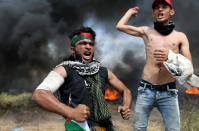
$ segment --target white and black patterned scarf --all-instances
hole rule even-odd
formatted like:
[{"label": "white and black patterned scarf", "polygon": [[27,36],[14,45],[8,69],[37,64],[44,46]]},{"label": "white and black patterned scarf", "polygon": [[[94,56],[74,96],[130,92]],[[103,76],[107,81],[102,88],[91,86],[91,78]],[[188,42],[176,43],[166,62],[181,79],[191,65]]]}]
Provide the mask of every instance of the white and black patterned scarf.
[{"label": "white and black patterned scarf", "polygon": [[95,60],[94,60],[91,62],[87,64],[77,61],[73,61],[69,60],[68,61],[64,61],[60,64],[57,66],[63,66],[65,65],[72,68],[76,70],[79,74],[80,75],[84,76],[85,75],[93,75],[97,73],[98,73],[100,66],[100,62],[99,62]]}]

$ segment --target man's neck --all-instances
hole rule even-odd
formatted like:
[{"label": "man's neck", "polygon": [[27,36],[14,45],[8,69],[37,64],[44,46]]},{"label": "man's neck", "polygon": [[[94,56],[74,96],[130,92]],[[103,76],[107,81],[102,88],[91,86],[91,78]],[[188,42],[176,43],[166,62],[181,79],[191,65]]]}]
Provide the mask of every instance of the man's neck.
[{"label": "man's neck", "polygon": [[167,24],[161,23],[156,21],[155,23],[154,21],[154,29],[160,33],[160,34],[165,35],[169,35],[173,30],[175,26],[176,25],[172,22],[171,21]]}]

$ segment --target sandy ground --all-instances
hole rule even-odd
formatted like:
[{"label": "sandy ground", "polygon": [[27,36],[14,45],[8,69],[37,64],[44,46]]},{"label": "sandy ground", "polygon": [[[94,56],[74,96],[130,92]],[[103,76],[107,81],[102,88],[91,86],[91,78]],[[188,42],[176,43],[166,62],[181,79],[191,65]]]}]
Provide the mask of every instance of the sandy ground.
[{"label": "sandy ground", "polygon": [[[123,120],[121,116],[119,115],[121,114],[117,112],[117,106],[109,104],[109,109],[112,109],[109,111],[111,111],[113,123],[115,127],[115,130],[118,131],[132,131],[133,119],[134,114],[133,111],[129,120]],[[151,113],[149,120],[147,131],[160,131],[164,130],[163,124],[162,120],[161,115],[155,107]]]},{"label": "sandy ground", "polygon": [[[0,117],[0,131],[64,131],[64,121],[63,117],[60,116],[50,112],[47,112],[38,108],[36,108],[32,110],[20,111],[16,111],[8,112],[4,113],[4,115]],[[114,126],[116,131],[132,131],[133,115],[133,111],[130,120],[123,120],[120,115],[121,114],[117,112],[117,105],[115,104],[109,103],[108,105],[111,113]],[[160,113],[155,109],[154,109],[151,114],[149,122],[148,131],[159,131],[164,130]],[[19,128],[19,130],[13,130],[13,128]]]}]

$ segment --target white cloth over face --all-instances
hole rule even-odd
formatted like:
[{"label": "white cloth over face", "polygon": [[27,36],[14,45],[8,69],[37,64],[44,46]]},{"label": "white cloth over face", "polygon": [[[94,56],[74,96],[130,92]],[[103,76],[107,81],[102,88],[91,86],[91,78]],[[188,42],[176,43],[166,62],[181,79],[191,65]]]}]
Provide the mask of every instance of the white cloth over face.
[{"label": "white cloth over face", "polygon": [[190,88],[193,86],[199,88],[199,79],[194,73],[193,65],[192,65],[191,61],[182,55],[181,54],[177,54],[169,50],[168,56],[168,60],[164,62],[163,63],[167,70],[172,74],[179,84],[183,86],[183,87]]}]

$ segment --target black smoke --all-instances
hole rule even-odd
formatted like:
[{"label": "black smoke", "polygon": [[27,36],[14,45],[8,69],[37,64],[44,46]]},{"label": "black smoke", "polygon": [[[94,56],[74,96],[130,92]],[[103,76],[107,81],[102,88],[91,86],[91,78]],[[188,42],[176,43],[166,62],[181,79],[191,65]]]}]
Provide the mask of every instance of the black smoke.
[{"label": "black smoke", "polygon": [[186,34],[190,44],[190,48],[193,59],[194,68],[197,70],[197,74],[199,74],[198,70],[199,68],[199,61],[198,57],[199,51],[198,49],[199,45],[199,39],[197,35],[198,35],[199,31],[197,27],[199,26],[199,13],[197,13],[199,5],[199,1],[188,1],[184,0],[182,1],[178,1],[176,0],[175,3],[174,7],[176,10],[176,15],[174,19],[176,23],[178,29]]},{"label": "black smoke", "polygon": [[[140,7],[138,16],[135,20],[131,20],[128,24],[143,25],[150,25],[153,23],[153,19],[151,15],[151,6],[152,0],[0,0],[0,62],[1,60],[0,69],[0,92],[17,93],[27,91],[32,91],[36,86],[55,65],[64,57],[70,55],[69,44],[69,40],[67,36],[72,30],[83,25],[86,20],[90,17],[95,17],[97,21],[106,27],[105,30],[108,32],[112,32],[113,36],[119,32],[114,28],[117,22],[127,10],[127,9],[137,5]],[[197,57],[198,52],[197,48],[199,44],[197,35],[199,32],[197,29],[199,19],[197,11],[199,6],[199,2],[195,1],[177,0],[173,2],[176,10],[176,14],[173,21],[176,23],[176,29],[186,33],[190,41],[190,48],[192,52],[195,67],[197,70],[199,61]],[[134,57],[136,52],[129,50],[124,52],[122,62],[130,68],[126,69],[117,65],[113,70],[122,81],[124,81],[127,86],[133,90],[135,90],[141,75],[144,64],[144,59]]]},{"label": "black smoke", "polygon": [[[122,2],[122,4],[119,3],[122,1],[116,1],[112,0],[108,1],[92,0],[41,0],[0,0],[0,19],[1,17],[0,26],[0,57],[1,61],[0,70],[1,73],[0,78],[1,89],[0,92],[6,91],[7,92],[16,92],[31,91],[36,87],[35,83],[39,82],[41,77],[45,76],[48,71],[53,68],[56,64],[61,58],[70,54],[69,47],[68,33],[82,25],[89,15],[94,15],[103,21],[107,21],[111,20],[116,17],[117,12],[123,8],[118,7],[121,5],[124,6],[132,2],[127,0]],[[113,10],[113,6],[111,7],[110,5],[115,5]]]},{"label": "black smoke", "polygon": [[114,69],[114,72],[115,70],[117,76],[123,81],[128,88],[132,91],[133,99],[134,100],[136,99],[137,89],[137,88],[139,84],[140,79],[141,81],[141,76],[142,70],[144,66],[145,61],[144,63],[143,59],[139,59],[135,57],[135,52],[130,51],[132,50],[127,50],[124,55],[123,57],[123,61],[127,66],[127,68],[123,68],[121,65],[117,65]]}]

